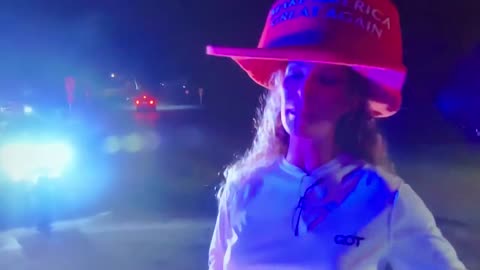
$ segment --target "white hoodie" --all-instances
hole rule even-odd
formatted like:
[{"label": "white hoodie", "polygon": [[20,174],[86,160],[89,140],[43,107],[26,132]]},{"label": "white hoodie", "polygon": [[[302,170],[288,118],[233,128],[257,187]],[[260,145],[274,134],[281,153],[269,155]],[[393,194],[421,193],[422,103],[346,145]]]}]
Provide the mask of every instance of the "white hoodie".
[{"label": "white hoodie", "polygon": [[[423,202],[410,186],[397,177],[386,173],[367,165],[348,163],[336,159],[308,174],[283,159],[269,167],[260,170],[241,185],[228,184],[219,205],[219,211],[209,253],[209,268],[213,270],[222,269],[229,270],[274,269],[278,270],[295,269],[349,270],[356,269],[384,269],[386,261],[396,270],[409,269],[433,270],[454,269],[467,269],[459,260],[454,249],[437,228],[434,218]],[[298,215],[299,199],[305,194],[302,214]],[[294,234],[298,226],[298,235]]]}]

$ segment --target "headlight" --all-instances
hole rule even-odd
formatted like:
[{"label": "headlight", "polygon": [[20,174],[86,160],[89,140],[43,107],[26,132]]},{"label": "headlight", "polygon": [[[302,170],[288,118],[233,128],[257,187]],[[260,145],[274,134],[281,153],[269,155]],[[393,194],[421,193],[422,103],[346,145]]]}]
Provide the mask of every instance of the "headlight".
[{"label": "headlight", "polygon": [[33,113],[33,109],[32,107],[28,105],[24,105],[23,109],[24,113],[25,114],[29,114]]},{"label": "headlight", "polygon": [[53,178],[60,177],[64,171],[71,163],[73,159],[73,152],[72,148],[69,144],[56,142],[52,143],[15,143],[7,144],[0,148],[0,168],[12,181],[35,181],[40,177],[46,177]]}]

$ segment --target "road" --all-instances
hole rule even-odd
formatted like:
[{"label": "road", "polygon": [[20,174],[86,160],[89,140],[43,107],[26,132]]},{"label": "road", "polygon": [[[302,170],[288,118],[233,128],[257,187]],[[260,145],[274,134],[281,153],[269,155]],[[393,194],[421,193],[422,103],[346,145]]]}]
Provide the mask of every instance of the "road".
[{"label": "road", "polygon": [[133,269],[205,269],[209,237],[212,223],[211,219],[189,219],[163,218],[148,216],[129,218],[122,217],[118,218],[110,214],[82,220],[65,222],[56,225],[56,231],[49,237],[31,232],[27,230],[18,230],[12,231],[0,241],[3,245],[0,258],[0,266],[4,269],[116,269],[122,270]]},{"label": "road", "polygon": [[[212,121],[213,117],[201,108],[186,106],[159,106],[159,112],[140,114],[128,107],[121,107],[109,112],[84,115],[84,119],[95,132],[95,144],[102,155],[103,162],[89,163],[89,168],[102,174],[88,174],[83,183],[103,182],[103,188],[92,197],[88,188],[75,188],[76,198],[89,197],[88,209],[71,216],[65,215],[61,221],[57,222],[51,235],[42,235],[29,228],[14,228],[0,233],[0,269],[187,269],[206,269],[208,246],[215,215],[214,187],[221,179],[218,174],[235,153],[242,153],[251,134],[251,128],[239,126],[232,130],[228,124],[222,124]],[[480,248],[480,212],[477,208],[480,202],[480,150],[460,145],[429,146],[425,145],[407,148],[395,147],[391,151],[399,173],[421,196],[434,213],[443,232],[456,248],[461,258],[470,269],[480,269],[480,259],[477,253]],[[98,177],[109,178],[102,181]]]}]

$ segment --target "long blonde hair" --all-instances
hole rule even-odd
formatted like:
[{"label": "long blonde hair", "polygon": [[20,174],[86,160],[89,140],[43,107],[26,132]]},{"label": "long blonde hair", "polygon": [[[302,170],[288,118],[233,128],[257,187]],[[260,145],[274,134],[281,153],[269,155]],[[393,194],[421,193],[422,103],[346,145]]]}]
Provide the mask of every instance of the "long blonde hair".
[{"label": "long blonde hair", "polygon": [[[254,121],[256,133],[251,146],[241,157],[226,168],[224,174],[226,184],[241,184],[249,179],[251,174],[262,168],[268,167],[280,158],[286,155],[288,148],[289,136],[283,127],[281,121],[281,90],[284,72],[280,71],[273,74],[271,82],[271,90],[261,97],[261,106],[257,111],[257,115]],[[351,70],[352,94],[362,96],[362,103],[358,110],[353,111],[343,116],[337,124],[335,134],[335,142],[339,152],[348,154],[376,166],[380,166],[389,171],[393,171],[393,166],[388,157],[385,142],[376,125],[376,121],[371,115],[368,104],[367,93],[370,82]],[[217,196],[222,195],[223,185]]]}]

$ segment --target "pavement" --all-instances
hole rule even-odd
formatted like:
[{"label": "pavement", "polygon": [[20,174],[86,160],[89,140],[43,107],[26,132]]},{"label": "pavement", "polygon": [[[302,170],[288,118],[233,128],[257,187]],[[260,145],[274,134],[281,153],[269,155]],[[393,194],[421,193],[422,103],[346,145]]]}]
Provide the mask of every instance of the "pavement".
[{"label": "pavement", "polygon": [[[65,270],[90,269],[94,270],[109,269],[129,270],[138,269],[147,270],[152,269],[207,269],[208,247],[214,224],[214,218],[185,218],[163,217],[156,215],[147,215],[141,216],[137,213],[134,217],[116,216],[112,212],[88,218],[56,223],[53,231],[48,235],[39,233],[30,229],[16,229],[0,234],[0,268],[12,270],[33,270],[38,269]],[[480,269],[480,259],[477,254],[480,247],[480,232],[462,224],[442,219],[438,222],[442,231],[455,247],[461,259],[470,270]]]},{"label": "pavement", "polygon": [[211,233],[212,219],[198,219],[194,220],[178,219],[153,219],[146,217],[134,220],[128,219],[118,219],[108,214],[87,219],[70,221],[56,224],[53,232],[49,235],[41,234],[29,229],[16,229],[0,235],[0,268],[16,270],[23,269],[72,269],[117,269],[121,270],[134,269],[205,269],[209,237]]},{"label": "pavement", "polygon": [[[91,173],[75,185],[71,185],[69,201],[83,201],[96,199],[95,203],[89,203],[90,209],[79,214],[63,218],[54,224],[54,231],[49,235],[39,234],[25,224],[0,232],[0,269],[16,270],[21,269],[120,269],[206,269],[208,248],[216,212],[214,189],[221,179],[219,175],[225,165],[233,160],[235,154],[242,153],[251,137],[251,129],[240,126],[220,125],[210,121],[202,109],[197,107],[164,105],[155,113],[135,113],[132,107],[124,106],[109,114],[84,115],[84,120],[95,134],[95,149],[102,152],[102,162],[89,161],[89,171],[102,173],[103,180],[99,180],[100,173]],[[412,147],[394,147],[391,152],[399,175],[414,188],[437,218],[439,227],[455,247],[460,257],[469,269],[480,270],[480,212],[477,207],[480,203],[480,149],[467,145],[423,145]],[[92,195],[90,186],[102,184],[102,189]],[[81,213],[77,205],[74,212]]]}]

